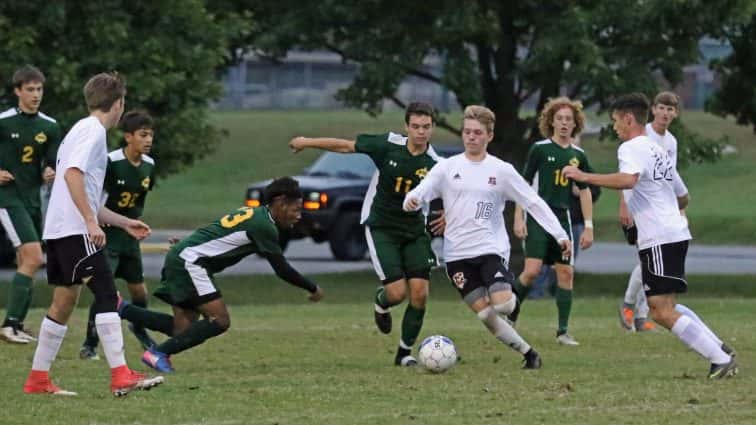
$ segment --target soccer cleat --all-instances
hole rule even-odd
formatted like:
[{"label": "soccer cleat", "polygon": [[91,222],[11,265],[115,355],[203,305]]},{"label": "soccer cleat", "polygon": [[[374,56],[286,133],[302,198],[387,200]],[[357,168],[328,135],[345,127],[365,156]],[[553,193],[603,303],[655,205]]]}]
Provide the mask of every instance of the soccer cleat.
[{"label": "soccer cleat", "polygon": [[152,339],[144,328],[138,328],[133,324],[129,322],[128,328],[135,336],[138,340],[145,351],[157,345],[153,339]]},{"label": "soccer cleat", "polygon": [[542,361],[540,356],[535,350],[531,348],[528,352],[524,354],[523,369],[540,369],[542,366]]},{"label": "soccer cleat", "polygon": [[96,348],[90,346],[84,345],[80,348],[79,355],[80,359],[85,360],[98,360],[100,359],[96,351]]},{"label": "soccer cleat", "polygon": [[580,345],[572,336],[565,332],[557,335],[556,340],[559,344],[564,345],[572,346],[576,346]]},{"label": "soccer cleat", "polygon": [[159,372],[164,373],[172,373],[176,371],[172,366],[169,356],[152,348],[145,351],[142,357],[142,362],[153,369]]},{"label": "soccer cleat", "polygon": [[725,353],[729,355],[733,358],[736,357],[737,353],[736,352],[733,348],[729,346],[725,343],[722,343],[721,348]]},{"label": "soccer cleat", "polygon": [[731,360],[727,363],[719,364],[711,364],[710,371],[708,377],[710,379],[719,379],[726,378],[734,376],[738,373],[738,369],[737,364],[735,358],[731,356]]},{"label": "soccer cleat", "polygon": [[392,327],[392,317],[390,311],[382,309],[377,305],[375,305],[374,320],[377,327],[381,333],[386,334],[390,334]]},{"label": "soccer cleat", "polygon": [[25,328],[23,324],[19,324],[17,329],[16,330],[17,334],[22,337],[30,341],[28,342],[33,342],[37,341],[37,338],[33,336],[33,335],[32,331],[27,328]]},{"label": "soccer cleat", "polygon": [[409,367],[413,367],[417,365],[417,361],[414,357],[410,355],[405,355],[407,356],[404,356],[396,362],[395,363],[396,366]]},{"label": "soccer cleat", "polygon": [[0,338],[10,343],[19,344],[27,344],[31,341],[29,339],[22,336],[14,327],[10,326],[0,328]]},{"label": "soccer cleat", "polygon": [[623,328],[627,330],[633,330],[634,324],[634,313],[633,309],[626,306],[626,305],[622,304],[619,309],[619,315],[620,323]]},{"label": "soccer cleat", "polygon": [[163,376],[149,377],[144,374],[129,370],[127,371],[112,379],[111,384],[111,392],[116,397],[124,396],[133,391],[138,390],[143,390],[147,391],[165,382]]},{"label": "soccer cleat", "polygon": [[51,381],[47,372],[31,371],[31,372],[24,385],[23,390],[25,394],[46,394],[64,396],[74,396],[79,395],[75,392],[63,390],[57,386]]},{"label": "soccer cleat", "polygon": [[656,331],[657,327],[654,323],[644,318],[635,318],[634,321],[634,327],[636,332]]}]

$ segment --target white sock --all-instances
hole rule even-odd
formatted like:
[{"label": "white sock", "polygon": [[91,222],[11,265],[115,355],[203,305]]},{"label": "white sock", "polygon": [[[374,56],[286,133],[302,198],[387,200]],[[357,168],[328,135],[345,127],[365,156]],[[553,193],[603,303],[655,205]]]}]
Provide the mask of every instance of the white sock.
[{"label": "white sock", "polygon": [[98,335],[102,343],[104,354],[111,369],[126,365],[124,350],[124,344],[120,318],[116,312],[109,312],[107,313],[98,313],[95,317],[95,322]]},{"label": "white sock", "polygon": [[495,304],[493,307],[498,314],[505,316],[509,315],[515,309],[516,305],[516,301],[517,297],[513,292],[510,299],[500,304]]},{"label": "white sock", "polygon": [[681,304],[676,304],[675,309],[682,314],[690,318],[695,322],[699,324],[709,336],[711,338],[715,340],[720,347],[722,345],[722,341],[717,336],[700,318],[697,314],[686,306]]},{"label": "white sock", "polygon": [[641,268],[640,264],[637,264],[631,273],[628,283],[624,298],[624,303],[630,305],[634,305],[636,301],[638,292],[642,290],[642,275]]},{"label": "white sock", "polygon": [[647,301],[646,294],[645,296],[645,291],[641,290],[638,293],[635,306],[636,312],[636,318],[641,319],[648,319],[649,307]]},{"label": "white sock", "polygon": [[687,316],[683,315],[678,318],[671,330],[683,343],[707,359],[712,363],[719,364],[727,363],[731,360],[730,356],[721,350],[721,344],[719,344],[707,334],[699,324]]},{"label": "white sock", "polygon": [[38,340],[33,359],[32,370],[49,372],[50,368],[56,357],[60,349],[63,340],[67,331],[67,326],[59,324],[45,317],[42,322],[39,333]]},{"label": "white sock", "polygon": [[500,341],[517,351],[523,354],[527,353],[531,348],[509,323],[502,319],[493,308],[489,306],[477,313],[477,315],[491,333]]}]

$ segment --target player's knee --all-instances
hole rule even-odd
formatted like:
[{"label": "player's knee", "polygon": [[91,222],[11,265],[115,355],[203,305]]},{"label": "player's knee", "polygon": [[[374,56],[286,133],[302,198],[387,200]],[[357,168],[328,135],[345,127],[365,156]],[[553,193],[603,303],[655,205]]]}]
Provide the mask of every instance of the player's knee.
[{"label": "player's knee", "polygon": [[495,320],[497,315],[495,310],[489,306],[476,313],[478,317],[489,330],[495,329]]},{"label": "player's knee", "polygon": [[507,315],[511,314],[514,310],[516,305],[516,295],[513,293],[511,298],[504,302],[493,305],[496,312],[502,315]]},{"label": "player's knee", "polygon": [[406,284],[403,279],[400,281],[396,281],[390,284],[384,286],[386,292],[386,296],[390,304],[394,305],[402,302],[406,298],[407,292]]},{"label": "player's knee", "polygon": [[525,285],[530,285],[537,277],[541,269],[528,268],[526,267],[522,272],[519,277],[520,282]]},{"label": "player's knee", "polygon": [[216,331],[216,335],[219,335],[227,331],[230,327],[231,322],[230,321],[230,316],[226,315],[219,316],[210,318],[210,322],[214,327]]}]

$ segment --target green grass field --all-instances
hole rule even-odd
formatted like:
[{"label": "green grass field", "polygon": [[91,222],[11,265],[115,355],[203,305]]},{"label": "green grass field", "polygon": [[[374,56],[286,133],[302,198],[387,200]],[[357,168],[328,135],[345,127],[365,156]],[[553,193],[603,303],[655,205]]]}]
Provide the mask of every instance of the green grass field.
[{"label": "green grass field", "polygon": [[[552,300],[530,300],[524,306],[518,331],[544,356],[544,368],[537,371],[521,371],[521,357],[494,339],[464,305],[439,273],[435,273],[422,337],[438,333],[452,337],[463,360],[447,374],[437,375],[391,366],[398,334],[380,335],[372,323],[373,276],[366,272],[316,277],[328,295],[322,304],[308,304],[300,291],[270,277],[219,278],[219,285],[231,305],[232,325],[230,332],[173,358],[177,373],[167,377],[165,385],[150,392],[134,393],[122,400],[108,394],[108,371],[104,360],[85,362],[77,358],[87,312],[79,308],[69,324],[69,332],[52,375],[62,387],[80,392],[80,397],[69,399],[22,395],[21,387],[31,363],[33,347],[0,344],[0,391],[6,404],[0,423],[7,424],[423,424],[750,424],[756,416],[756,380],[749,365],[754,363],[756,290],[745,277],[691,277],[691,294],[682,301],[697,311],[723,339],[738,350],[741,367],[738,377],[724,381],[707,381],[708,364],[666,332],[628,334],[620,329],[615,313],[624,285],[624,276],[579,276],[571,326],[573,335],[583,344],[578,347],[560,347],[554,342],[555,308]],[[125,334],[129,364],[141,370],[136,339]],[[49,290],[40,285],[35,305],[44,305],[49,298]],[[39,307],[30,313],[30,325],[37,327],[43,312]],[[395,310],[395,326],[400,320],[402,308]],[[153,305],[164,310],[164,305],[155,300]]]},{"label": "green grass field", "polygon": [[[216,152],[186,172],[161,181],[147,203],[145,219],[157,228],[193,228],[214,219],[224,211],[237,207],[242,201],[248,183],[278,176],[298,173],[320,154],[316,151],[308,151],[292,156],[286,145],[289,139],[297,135],[346,137],[351,138],[362,132],[402,131],[403,115],[397,111],[372,118],[363,113],[350,111],[255,111],[217,113],[213,115],[214,123],[229,131],[229,137],[220,144]],[[683,118],[688,125],[705,135],[717,138],[725,134],[729,135],[738,151],[737,155],[728,156],[716,164],[693,165],[682,171],[691,192],[692,200],[689,210],[692,230],[698,243],[733,243],[756,244],[756,197],[756,186],[748,183],[756,180],[753,164],[756,159],[756,145],[750,128],[737,126],[733,122],[699,112],[686,112]],[[597,240],[617,240],[621,238],[616,218],[618,201],[616,192],[607,190],[596,206]],[[600,142],[594,137],[585,137],[584,145],[595,167],[602,172],[616,171],[616,143]],[[447,131],[437,129],[433,142],[441,144],[456,144],[459,140]],[[158,135],[155,143],[161,143]]]}]

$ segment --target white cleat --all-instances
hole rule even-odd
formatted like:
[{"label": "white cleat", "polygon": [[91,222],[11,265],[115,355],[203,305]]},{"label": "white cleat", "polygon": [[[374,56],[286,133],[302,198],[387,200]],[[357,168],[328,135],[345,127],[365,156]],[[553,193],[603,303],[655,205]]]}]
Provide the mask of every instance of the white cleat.
[{"label": "white cleat", "polygon": [[556,337],[556,341],[561,345],[576,346],[580,345],[573,337],[566,333],[562,333],[564,334],[561,334]]},{"label": "white cleat", "polygon": [[38,340],[37,339],[25,330],[16,330],[16,334],[20,337],[26,339],[30,342],[34,342]]},{"label": "white cleat", "polygon": [[0,338],[10,343],[19,344],[27,344],[31,341],[27,339],[32,337],[22,332],[21,333],[27,337],[22,336],[19,332],[12,327],[8,326],[0,329]]}]

